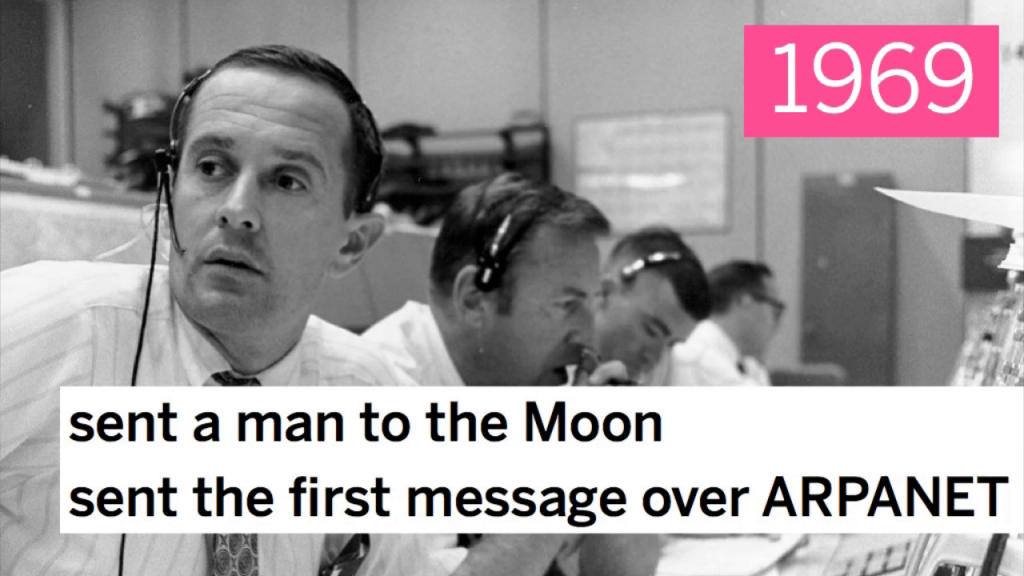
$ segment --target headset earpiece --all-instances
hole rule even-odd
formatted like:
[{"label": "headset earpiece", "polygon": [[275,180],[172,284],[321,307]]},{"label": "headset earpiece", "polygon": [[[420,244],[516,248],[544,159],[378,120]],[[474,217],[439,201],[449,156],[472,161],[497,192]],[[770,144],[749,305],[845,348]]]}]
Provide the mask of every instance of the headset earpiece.
[{"label": "headset earpiece", "polygon": [[361,214],[366,214],[371,212],[376,199],[377,194],[380,182],[380,176],[378,175],[373,181],[364,193],[357,200],[355,211]]}]

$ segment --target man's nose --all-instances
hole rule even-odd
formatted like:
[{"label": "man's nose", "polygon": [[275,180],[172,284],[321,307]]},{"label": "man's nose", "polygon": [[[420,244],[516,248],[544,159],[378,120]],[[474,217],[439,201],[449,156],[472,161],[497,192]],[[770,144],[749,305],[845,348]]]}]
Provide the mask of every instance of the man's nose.
[{"label": "man's nose", "polygon": [[226,196],[217,211],[216,215],[218,226],[254,233],[260,230],[261,226],[260,207],[260,191],[258,178],[254,175],[242,172],[226,192]]},{"label": "man's nose", "polygon": [[590,347],[594,345],[594,316],[592,311],[588,307],[586,311],[579,314],[573,319],[568,338],[569,343],[575,346],[581,346]]}]

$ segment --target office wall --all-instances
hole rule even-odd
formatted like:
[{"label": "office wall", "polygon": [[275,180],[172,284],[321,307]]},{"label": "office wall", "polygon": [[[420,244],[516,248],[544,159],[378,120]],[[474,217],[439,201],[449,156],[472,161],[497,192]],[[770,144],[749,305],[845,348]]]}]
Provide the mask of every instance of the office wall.
[{"label": "office wall", "polygon": [[69,2],[71,11],[71,91],[73,134],[73,161],[88,174],[101,175],[105,173],[104,157],[115,149],[114,140],[104,134],[116,126],[114,117],[101,111],[104,100],[119,102],[131,92],[159,90],[173,93],[179,88],[182,67],[179,41],[180,11],[177,1],[159,0],[78,0]]},{"label": "office wall", "polygon": [[16,160],[35,158],[45,162],[49,154],[47,71],[39,62],[46,62],[47,46],[46,5],[35,0],[8,0],[0,4],[0,75],[4,80],[0,84],[0,154]]},{"label": "office wall", "polygon": [[351,3],[337,0],[305,0],[301,2],[282,2],[278,0],[175,0],[184,3],[183,10],[186,26],[181,37],[183,58],[189,68],[210,66],[223,57],[238,49],[256,44],[289,44],[319,52],[347,71],[351,67],[350,55],[353,42],[350,18]]},{"label": "office wall", "polygon": [[[548,32],[547,84],[548,88],[548,120],[552,127],[554,179],[560,186],[573,187],[573,124],[579,116],[625,114],[650,111],[725,110],[730,118],[728,187],[730,195],[730,229],[723,233],[686,236],[705,262],[718,263],[730,257],[755,257],[758,201],[755,192],[754,141],[742,138],[743,90],[742,25],[754,23],[755,2],[740,0],[678,2],[674,0],[647,0],[627,3],[614,0],[596,0],[584,3],[544,2]],[[672,214],[664,217],[670,225]]]},{"label": "office wall", "polygon": [[438,130],[490,129],[506,125],[518,111],[538,112],[541,104],[541,45],[539,23],[540,2],[509,2],[501,0],[377,0],[354,3],[357,38],[355,67],[360,89],[382,126],[409,121],[433,124]]},{"label": "office wall", "polygon": [[[1001,61],[999,71],[999,116],[1000,122],[998,138],[973,138],[969,140],[969,162],[968,187],[971,192],[1010,195],[1024,195],[1024,113],[1024,67],[1021,60],[1024,55],[1016,56],[1013,51],[1024,43],[1024,0],[987,0],[971,3],[970,24],[1000,25]],[[991,233],[991,228],[969,223],[969,231],[986,231]]]},{"label": "office wall", "polygon": [[[766,258],[777,269],[782,296],[799,308],[802,240],[800,223],[802,216],[802,176],[807,173],[882,171],[893,173],[898,187],[917,190],[956,191],[965,190],[965,141],[961,139],[765,139]],[[939,385],[946,384],[963,338],[963,292],[960,287],[962,221],[900,206],[897,219],[898,254],[896,382],[906,385]],[[764,24],[964,24],[966,13],[965,0],[904,1],[868,0],[855,3],[764,0]],[[784,325],[773,350],[773,359],[785,362],[799,359],[800,337],[796,311]]]}]

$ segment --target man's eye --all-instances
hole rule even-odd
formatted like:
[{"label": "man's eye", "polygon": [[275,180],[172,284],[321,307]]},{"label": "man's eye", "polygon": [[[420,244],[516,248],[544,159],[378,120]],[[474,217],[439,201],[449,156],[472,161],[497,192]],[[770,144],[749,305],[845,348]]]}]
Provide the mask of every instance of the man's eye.
[{"label": "man's eye", "polygon": [[276,178],[276,185],[280,188],[290,191],[301,191],[307,189],[307,187],[304,182],[293,176],[286,174],[279,174]]},{"label": "man's eye", "polygon": [[648,336],[656,339],[667,338],[667,333],[657,324],[653,322],[648,322],[644,324],[644,329]]},{"label": "man's eye", "polygon": [[214,179],[222,177],[227,174],[227,168],[222,161],[215,159],[202,159],[197,164],[197,169],[203,177]]}]

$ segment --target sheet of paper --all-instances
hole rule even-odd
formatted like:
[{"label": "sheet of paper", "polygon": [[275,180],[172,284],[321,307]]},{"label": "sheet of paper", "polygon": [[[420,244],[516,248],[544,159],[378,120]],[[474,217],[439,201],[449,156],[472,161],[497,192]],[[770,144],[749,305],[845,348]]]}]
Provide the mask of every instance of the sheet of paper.
[{"label": "sheet of paper", "polygon": [[783,534],[779,535],[733,535],[711,536],[672,536],[664,548],[656,576],[752,576],[769,570],[781,559],[791,553],[806,540],[804,534]]},{"label": "sheet of paper", "polygon": [[993,195],[974,193],[925,192],[919,191],[893,190],[877,187],[876,190],[898,201],[932,212],[986,223],[999,225],[1014,229],[1024,229],[1024,196]]}]

